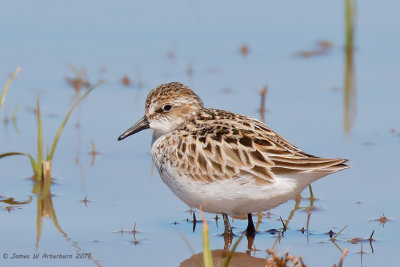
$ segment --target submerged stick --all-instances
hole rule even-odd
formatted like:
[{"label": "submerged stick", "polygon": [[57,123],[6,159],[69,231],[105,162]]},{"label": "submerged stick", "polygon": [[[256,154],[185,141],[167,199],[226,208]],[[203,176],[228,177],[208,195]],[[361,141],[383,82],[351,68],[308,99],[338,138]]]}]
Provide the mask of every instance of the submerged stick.
[{"label": "submerged stick", "polygon": [[268,88],[267,86],[264,86],[262,90],[260,91],[261,99],[261,104],[259,110],[260,114],[260,118],[263,123],[265,120],[265,111],[266,113],[265,105],[265,101],[266,95]]}]

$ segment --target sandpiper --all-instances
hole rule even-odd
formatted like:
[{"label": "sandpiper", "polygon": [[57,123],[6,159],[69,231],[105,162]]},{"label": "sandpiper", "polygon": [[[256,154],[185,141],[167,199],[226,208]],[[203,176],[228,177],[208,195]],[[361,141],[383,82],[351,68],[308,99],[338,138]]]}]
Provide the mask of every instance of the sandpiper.
[{"label": "sandpiper", "polygon": [[153,161],[162,179],[176,195],[190,207],[213,213],[223,214],[225,228],[224,235],[232,235],[232,231],[227,215],[247,215],[248,219],[247,234],[255,234],[251,213],[264,211],[275,207],[293,198],[312,182],[326,175],[348,168],[344,159],[321,158],[304,152],[287,141],[259,120],[227,111],[204,107],[202,100],[188,87],[181,83],[171,82],[153,89],[147,96],[144,117],[121,135],[118,141],[149,127],[153,132],[151,151]]}]

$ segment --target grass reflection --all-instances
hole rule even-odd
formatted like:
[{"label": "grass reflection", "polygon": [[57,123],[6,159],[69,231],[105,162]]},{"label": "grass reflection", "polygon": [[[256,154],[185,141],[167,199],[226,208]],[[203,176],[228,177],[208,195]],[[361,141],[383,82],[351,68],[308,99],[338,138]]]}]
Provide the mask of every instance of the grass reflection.
[{"label": "grass reflection", "polygon": [[[51,219],[55,227],[62,235],[67,242],[71,242],[72,246],[77,250],[77,253],[82,253],[84,250],[80,247],[78,242],[71,239],[62,229],[58,221],[52,199],[52,195],[50,189],[52,183],[51,172],[51,166],[45,166],[44,171],[44,178],[43,182],[39,183],[34,183],[32,191],[36,195],[37,199],[37,207],[36,230],[37,232],[35,245],[37,250],[39,246],[40,239],[42,234],[43,218]],[[91,253],[84,254],[87,255],[89,260],[93,262],[96,266],[101,266],[98,260],[94,259],[91,255]]]},{"label": "grass reflection", "polygon": [[6,210],[10,213],[14,210],[17,209],[21,209],[21,205],[25,205],[30,203],[32,200],[32,196],[29,196],[29,200],[23,201],[18,201],[16,200],[12,197],[7,198],[3,199],[4,198],[0,196],[0,203],[3,203],[7,205],[3,208]]},{"label": "grass reflection", "polygon": [[0,202],[15,206],[21,205],[28,204],[32,201],[32,197],[30,196],[29,195],[29,200],[25,201],[17,201],[12,197],[5,199],[0,199]]},{"label": "grass reflection", "polygon": [[[37,218],[36,222],[37,232],[36,245],[36,249],[38,248],[41,235],[42,231],[43,217],[47,218],[52,220],[54,225],[58,231],[62,234],[64,238],[68,238],[68,236],[62,229],[57,219],[57,218],[53,204],[52,200],[52,196],[50,193],[46,195],[42,194],[41,195],[42,191],[39,191],[37,197]],[[35,186],[37,187],[34,186],[34,190],[37,190],[39,185]],[[39,189],[43,191],[43,187]]]}]

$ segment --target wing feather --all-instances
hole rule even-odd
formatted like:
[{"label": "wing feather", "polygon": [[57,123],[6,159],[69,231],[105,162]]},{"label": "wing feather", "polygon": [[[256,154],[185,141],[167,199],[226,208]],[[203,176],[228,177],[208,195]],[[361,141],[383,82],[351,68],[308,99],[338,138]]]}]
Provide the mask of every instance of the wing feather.
[{"label": "wing feather", "polygon": [[249,177],[258,184],[273,183],[275,175],[290,175],[300,173],[313,172],[329,174],[348,167],[343,159],[337,159],[321,158],[305,153],[271,130],[263,123],[254,119],[220,110],[205,109],[203,113],[185,124],[179,131],[184,131],[188,134],[178,135],[184,138],[179,141],[179,152],[175,152],[181,160],[187,159],[188,164],[184,164],[185,169],[179,168],[186,176],[198,181],[209,183],[226,179],[233,179],[245,176]]}]

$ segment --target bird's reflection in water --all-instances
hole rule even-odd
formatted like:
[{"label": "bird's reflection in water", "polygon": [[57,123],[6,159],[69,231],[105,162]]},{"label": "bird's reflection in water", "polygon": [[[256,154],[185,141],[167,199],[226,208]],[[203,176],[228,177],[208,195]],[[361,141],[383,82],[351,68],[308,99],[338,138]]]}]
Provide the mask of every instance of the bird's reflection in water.
[{"label": "bird's reflection in water", "polygon": [[[266,263],[266,258],[259,258],[251,256],[247,253],[238,252],[234,252],[231,260],[228,266],[234,267],[238,266],[255,267],[261,266],[265,267]],[[219,249],[211,251],[212,255],[212,259],[215,266],[224,266],[228,256],[229,250],[228,252],[224,249]],[[203,253],[201,252],[187,259],[180,264],[181,267],[204,266]],[[255,239],[250,237],[248,240],[250,243],[250,239]]]}]

